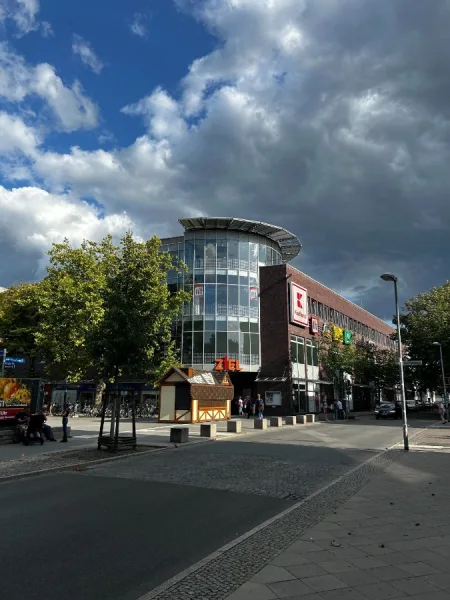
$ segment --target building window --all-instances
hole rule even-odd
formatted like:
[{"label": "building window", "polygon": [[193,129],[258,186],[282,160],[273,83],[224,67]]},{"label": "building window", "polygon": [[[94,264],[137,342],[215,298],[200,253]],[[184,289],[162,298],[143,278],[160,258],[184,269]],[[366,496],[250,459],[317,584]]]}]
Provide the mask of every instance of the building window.
[{"label": "building window", "polygon": [[317,344],[315,341],[307,340],[307,362],[308,366],[318,367],[318,349]]},{"label": "building window", "polygon": [[323,304],[319,302],[318,305],[318,314],[319,318],[324,319],[324,306]]},{"label": "building window", "polygon": [[313,299],[311,301],[312,315],[317,316],[318,316],[318,305],[317,300]]},{"label": "building window", "polygon": [[291,350],[291,361],[294,363],[305,364],[304,338],[292,335],[291,336],[290,340]]}]

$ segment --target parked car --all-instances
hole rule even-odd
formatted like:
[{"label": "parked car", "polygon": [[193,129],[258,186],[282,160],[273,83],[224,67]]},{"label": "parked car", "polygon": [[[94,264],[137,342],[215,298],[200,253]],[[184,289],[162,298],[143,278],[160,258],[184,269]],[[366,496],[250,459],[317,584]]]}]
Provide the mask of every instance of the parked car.
[{"label": "parked car", "polygon": [[419,404],[413,399],[408,399],[410,400],[406,400],[406,406],[408,411],[418,411],[419,409]]},{"label": "parked car", "polygon": [[394,403],[384,403],[380,405],[375,409],[375,416],[377,420],[381,418],[385,419],[392,418],[397,418],[396,410]]}]

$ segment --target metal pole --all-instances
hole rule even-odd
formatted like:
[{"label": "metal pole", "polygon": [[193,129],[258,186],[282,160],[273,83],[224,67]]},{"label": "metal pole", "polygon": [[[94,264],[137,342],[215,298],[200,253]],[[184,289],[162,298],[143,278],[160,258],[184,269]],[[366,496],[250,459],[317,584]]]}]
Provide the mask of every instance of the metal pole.
[{"label": "metal pole", "polygon": [[439,344],[440,352],[441,367],[442,373],[443,388],[444,394],[444,398],[446,413],[446,420],[449,421],[449,413],[448,400],[446,386],[445,377],[444,364],[443,357],[442,344]]},{"label": "metal pole", "polygon": [[7,353],[6,347],[4,350],[2,364],[1,377],[3,378],[5,374],[5,364]]},{"label": "metal pole", "polygon": [[398,298],[397,281],[395,278],[394,281],[395,299],[396,311],[397,329],[398,345],[398,354],[400,378],[400,382],[402,405],[403,429],[404,450],[409,451],[408,427],[407,423],[406,400],[404,378],[402,350],[400,326],[400,318]]}]

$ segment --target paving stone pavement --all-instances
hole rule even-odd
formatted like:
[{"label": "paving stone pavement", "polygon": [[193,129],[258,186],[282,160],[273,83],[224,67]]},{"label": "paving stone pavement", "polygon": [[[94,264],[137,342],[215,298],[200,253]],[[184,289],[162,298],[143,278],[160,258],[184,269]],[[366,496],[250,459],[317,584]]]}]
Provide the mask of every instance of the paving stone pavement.
[{"label": "paving stone pavement", "polygon": [[190,571],[145,595],[141,600],[181,600],[192,598],[199,600],[269,600],[278,598],[316,600],[402,600],[413,597],[417,600],[450,600],[450,576],[448,569],[450,554],[450,527],[445,520],[450,492],[450,479],[448,475],[449,451],[428,449],[439,442],[426,431],[414,437],[415,446],[423,448],[406,453],[398,449],[389,450],[347,474],[329,486],[292,508],[279,518],[215,555]]},{"label": "paving stone pavement", "polygon": [[342,502],[336,510],[324,512],[322,520],[306,530],[265,566],[229,595],[225,596],[226,600],[268,600],[282,598],[293,600],[404,600],[411,597],[417,600],[450,600],[450,526],[446,518],[450,498],[449,451],[434,451],[428,447],[438,443],[435,434],[430,438],[427,432],[416,441],[417,446],[426,445],[428,450],[416,450],[401,454],[383,471],[378,472],[353,495]]}]

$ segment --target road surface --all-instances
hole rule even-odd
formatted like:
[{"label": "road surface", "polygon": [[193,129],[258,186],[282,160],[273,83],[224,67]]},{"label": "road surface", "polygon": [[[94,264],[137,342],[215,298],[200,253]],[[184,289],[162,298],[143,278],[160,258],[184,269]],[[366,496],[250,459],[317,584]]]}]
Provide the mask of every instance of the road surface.
[{"label": "road surface", "polygon": [[364,421],[324,424],[252,433],[232,440],[207,442],[188,447],[135,457],[99,466],[80,473],[71,472],[7,482],[0,485],[0,528],[1,532],[0,569],[2,596],[11,600],[33,599],[59,600],[64,596],[82,600],[134,600],[223,545],[347,472],[388,446],[401,440],[401,423]]}]

